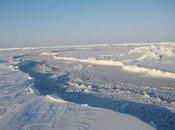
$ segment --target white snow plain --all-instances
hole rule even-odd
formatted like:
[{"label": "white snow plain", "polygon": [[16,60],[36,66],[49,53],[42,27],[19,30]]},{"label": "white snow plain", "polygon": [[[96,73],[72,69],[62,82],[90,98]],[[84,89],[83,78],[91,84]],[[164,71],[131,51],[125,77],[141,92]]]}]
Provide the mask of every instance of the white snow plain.
[{"label": "white snow plain", "polygon": [[160,130],[175,130],[175,76],[175,43],[144,43],[146,44],[94,45],[73,46],[30,48],[22,48],[0,49],[0,124],[0,130],[50,130],[107,130]]}]

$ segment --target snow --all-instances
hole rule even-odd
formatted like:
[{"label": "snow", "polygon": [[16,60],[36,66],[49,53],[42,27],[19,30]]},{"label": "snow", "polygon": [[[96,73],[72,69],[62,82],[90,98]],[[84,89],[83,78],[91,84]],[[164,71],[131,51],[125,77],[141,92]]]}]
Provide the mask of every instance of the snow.
[{"label": "snow", "polygon": [[34,79],[32,77],[28,76],[28,79],[30,80]]},{"label": "snow", "polygon": [[171,78],[175,79],[175,73],[168,72],[164,72],[160,70],[158,70],[147,68],[135,66],[131,66],[125,65],[121,62],[117,61],[103,60],[97,60],[93,58],[83,59],[79,59],[72,57],[62,57],[54,56],[54,59],[60,60],[71,61],[85,63],[99,65],[115,66],[119,66],[123,68],[121,69],[128,71],[138,73],[144,73],[150,76],[160,77]]},{"label": "snow", "polygon": [[32,94],[34,93],[33,89],[29,87],[27,87],[26,90],[27,93]]},{"label": "snow", "polygon": [[55,130],[59,129],[64,130],[75,130],[79,129],[98,130],[106,129],[115,130],[117,129],[122,130],[174,130],[175,128],[175,80],[175,67],[174,43],[137,43],[133,44],[124,44],[112,45],[108,44],[102,45],[90,45],[51,47],[23,48],[0,49],[0,81],[0,129],[5,130],[31,130],[38,129]]},{"label": "snow", "polygon": [[[25,95],[25,91],[21,91],[25,86],[20,87],[20,83],[24,82],[28,80],[28,76],[24,76],[25,74],[19,71],[13,72],[13,76],[10,77],[12,70],[7,67],[4,71],[4,68],[0,68],[0,71],[5,74],[10,73],[9,76],[4,79],[2,77],[3,75],[0,76],[1,82],[1,85],[7,83],[7,86],[1,86],[1,91],[0,103],[2,104],[0,107],[0,129],[5,130],[28,129],[26,130],[44,129],[48,130],[67,129],[75,130],[80,129],[84,129],[99,130],[109,128],[112,130],[118,129],[123,130],[131,130],[136,128],[146,130],[154,130],[154,128],[139,120],[135,118],[128,115],[122,114],[108,110],[102,109],[94,109],[90,107],[89,108],[87,104],[83,104],[79,106],[75,104],[70,103],[61,99],[55,98],[49,95],[42,96],[35,94],[33,90],[29,87],[26,88],[26,92],[34,95]],[[14,85],[8,86],[11,79],[18,81]],[[6,91],[5,90],[9,92],[7,93],[1,94]],[[15,92],[15,95],[12,94]],[[127,122],[127,125],[124,123]]]},{"label": "snow", "polygon": [[150,59],[154,59],[159,60],[164,57],[168,57],[173,56],[175,55],[175,49],[172,47],[165,45],[157,45],[157,46],[153,44],[148,46],[137,47],[133,50],[130,51],[130,53],[143,53],[143,56],[138,59],[139,60]]},{"label": "snow", "polygon": [[49,95],[46,95],[46,100],[57,102],[62,103],[66,103],[68,102],[61,99],[58,99],[57,97],[57,99]]}]

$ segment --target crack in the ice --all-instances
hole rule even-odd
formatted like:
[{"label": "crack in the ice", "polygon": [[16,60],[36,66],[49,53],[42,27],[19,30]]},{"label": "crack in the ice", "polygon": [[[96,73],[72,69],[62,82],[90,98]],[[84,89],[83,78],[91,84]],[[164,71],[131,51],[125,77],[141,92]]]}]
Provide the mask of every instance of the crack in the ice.
[{"label": "crack in the ice", "polygon": [[48,73],[42,73],[35,70],[36,69],[36,65],[41,64],[40,62],[27,61],[19,64],[19,69],[24,72],[29,74],[30,76],[34,78],[34,87],[43,95],[56,95],[61,98],[70,102],[73,102],[79,104],[88,104],[89,106],[102,108],[109,109],[114,111],[118,111],[124,113],[129,114],[138,118],[145,122],[149,123],[150,124],[155,124],[158,130],[174,130],[175,128],[175,113],[165,108],[163,108],[159,106],[151,104],[138,103],[130,101],[124,100],[114,99],[102,97],[96,95],[92,93],[72,92],[67,92],[65,88],[62,86],[67,85],[70,80],[69,75],[68,73],[60,76],[56,78],[50,78],[50,74]]}]

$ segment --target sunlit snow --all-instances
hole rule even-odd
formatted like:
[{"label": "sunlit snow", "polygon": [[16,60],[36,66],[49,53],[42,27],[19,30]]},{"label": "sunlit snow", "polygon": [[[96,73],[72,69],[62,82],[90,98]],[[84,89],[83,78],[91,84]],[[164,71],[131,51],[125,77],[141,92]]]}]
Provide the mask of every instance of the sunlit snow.
[{"label": "sunlit snow", "polygon": [[175,52],[175,43],[132,43],[130,44],[81,45],[69,46],[39,47],[34,48],[30,47],[22,48],[10,48],[0,49],[0,125],[0,130],[33,130],[37,129],[56,130],[100,130],[104,129],[117,130],[175,130]]}]

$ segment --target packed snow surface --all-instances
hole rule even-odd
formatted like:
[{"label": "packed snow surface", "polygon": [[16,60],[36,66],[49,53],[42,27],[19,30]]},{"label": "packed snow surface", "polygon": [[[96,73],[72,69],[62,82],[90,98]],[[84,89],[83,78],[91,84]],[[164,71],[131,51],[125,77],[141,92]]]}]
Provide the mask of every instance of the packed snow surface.
[{"label": "packed snow surface", "polygon": [[157,130],[175,130],[175,47],[175,43],[139,43],[135,44],[124,44],[86,45],[66,46],[44,47],[10,48],[0,49],[0,124],[0,130],[76,130]]}]

